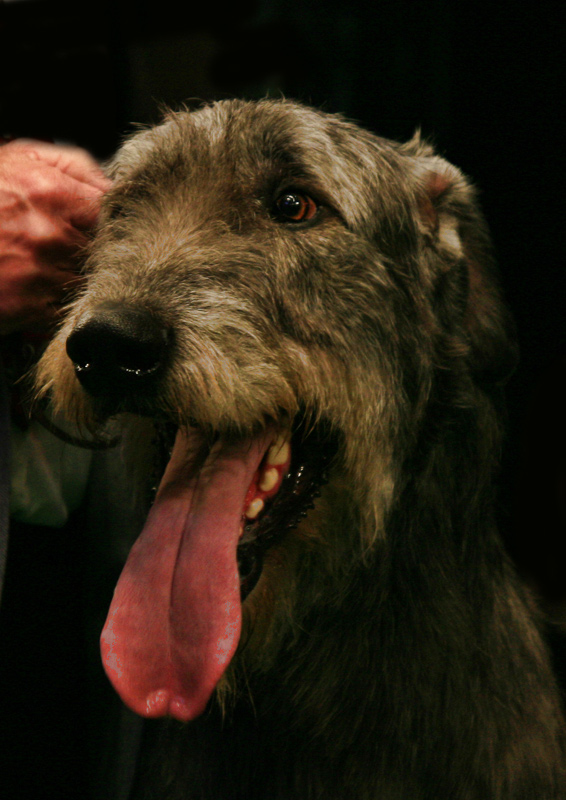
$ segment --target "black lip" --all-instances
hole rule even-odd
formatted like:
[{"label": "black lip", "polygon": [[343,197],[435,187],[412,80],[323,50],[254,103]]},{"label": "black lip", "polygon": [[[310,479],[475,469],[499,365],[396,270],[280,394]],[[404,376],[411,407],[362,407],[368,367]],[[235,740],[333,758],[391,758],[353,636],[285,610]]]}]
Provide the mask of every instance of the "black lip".
[{"label": "black lip", "polygon": [[[261,575],[265,554],[299,524],[313,507],[323,487],[328,481],[328,473],[338,448],[338,438],[324,422],[311,426],[307,425],[305,414],[299,414],[292,429],[291,463],[279,490],[258,519],[247,523],[237,550],[237,557],[240,576],[242,601],[247,597],[256,585]],[[169,422],[156,422],[156,461],[149,501],[151,505],[172,450],[177,426]]]},{"label": "black lip", "polygon": [[279,490],[268,506],[265,513],[257,520],[246,525],[237,553],[241,584],[241,599],[245,599],[256,585],[261,575],[266,552],[280,541],[301,522],[314,505],[328,479],[328,473],[333,459],[338,449],[336,437],[331,434],[327,425],[320,423],[308,431],[302,415],[301,421],[293,427],[291,464]]}]

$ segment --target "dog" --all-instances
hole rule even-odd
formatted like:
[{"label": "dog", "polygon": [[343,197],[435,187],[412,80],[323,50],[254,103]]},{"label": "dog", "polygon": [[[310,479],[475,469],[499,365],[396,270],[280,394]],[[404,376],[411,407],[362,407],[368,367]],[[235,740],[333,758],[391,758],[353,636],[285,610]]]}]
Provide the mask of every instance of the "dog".
[{"label": "dog", "polygon": [[124,566],[101,638],[105,671],[125,704],[140,716],[165,719],[137,779],[136,798],[269,800],[558,800],[566,797],[563,717],[535,606],[504,552],[494,524],[494,483],[502,436],[502,388],[516,361],[513,324],[500,296],[488,233],[470,182],[418,135],[404,145],[376,137],[348,120],[285,100],[228,100],[167,114],[162,123],[128,138],[108,168],[113,183],[85,265],[87,280],[38,366],[37,381],[56,409],[96,432],[110,418],[139,419],[153,455],[133,458],[132,489],[143,503],[160,475],[143,530]]}]

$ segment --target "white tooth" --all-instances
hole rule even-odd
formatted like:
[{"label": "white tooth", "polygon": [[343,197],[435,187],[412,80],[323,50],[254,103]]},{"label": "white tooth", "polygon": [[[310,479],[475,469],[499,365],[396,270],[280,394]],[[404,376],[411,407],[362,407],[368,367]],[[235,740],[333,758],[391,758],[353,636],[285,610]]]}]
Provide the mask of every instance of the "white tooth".
[{"label": "white tooth", "polygon": [[263,491],[267,492],[274,488],[277,483],[279,479],[279,471],[274,467],[273,467],[266,470],[263,474],[260,481],[259,485],[259,489]]},{"label": "white tooth", "polygon": [[260,498],[255,498],[250,504],[247,509],[245,513],[246,518],[251,520],[256,518],[262,510],[264,506],[264,501]]},{"label": "white tooth", "polygon": [[290,444],[289,439],[285,436],[281,434],[268,451],[266,461],[270,466],[278,466],[284,464],[289,459],[290,453]]}]

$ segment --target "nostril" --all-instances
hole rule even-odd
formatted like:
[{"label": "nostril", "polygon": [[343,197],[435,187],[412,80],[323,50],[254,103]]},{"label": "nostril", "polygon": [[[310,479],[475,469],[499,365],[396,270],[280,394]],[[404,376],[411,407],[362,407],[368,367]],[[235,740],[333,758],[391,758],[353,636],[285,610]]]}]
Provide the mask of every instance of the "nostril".
[{"label": "nostril", "polygon": [[95,320],[81,326],[71,334],[67,341],[67,352],[79,372],[103,368],[105,364],[134,375],[144,375],[152,372],[159,367],[168,340],[166,331],[161,329],[150,331],[146,328],[140,335],[133,335],[131,330],[126,331],[118,329],[114,324],[110,328],[106,323]]},{"label": "nostril", "polygon": [[148,311],[113,304],[97,308],[79,321],[66,342],[67,352],[74,365],[78,379],[91,394],[134,392],[147,388],[152,380],[162,370],[170,341],[170,331],[162,325],[160,320]]}]

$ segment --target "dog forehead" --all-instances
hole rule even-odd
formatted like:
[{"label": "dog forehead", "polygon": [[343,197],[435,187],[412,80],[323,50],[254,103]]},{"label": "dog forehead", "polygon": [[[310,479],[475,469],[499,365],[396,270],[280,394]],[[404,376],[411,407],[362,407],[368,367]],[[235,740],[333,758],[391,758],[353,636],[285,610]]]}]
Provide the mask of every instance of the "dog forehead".
[{"label": "dog forehead", "polygon": [[244,194],[261,194],[280,186],[309,189],[331,203],[353,227],[366,225],[381,204],[380,200],[391,196],[391,188],[396,185],[395,204],[388,203],[390,214],[404,193],[406,159],[396,143],[380,138],[337,115],[329,114],[286,100],[268,100],[258,101],[227,100],[216,102],[193,111],[170,112],[161,124],[133,136],[117,154],[111,172],[112,177],[129,186],[138,183],[149,189],[176,181],[175,193],[183,190],[183,184],[192,192],[230,192],[234,189]]},{"label": "dog forehead", "polygon": [[[208,162],[221,168],[243,168],[269,162],[331,179],[340,165],[371,173],[395,156],[394,143],[376,137],[339,116],[325,113],[290,101],[265,100],[256,102],[230,100],[217,102],[193,111],[171,112],[161,124],[137,134],[128,140],[115,157],[113,168],[117,176],[147,168],[190,167]],[[343,183],[342,176],[337,174],[336,183]]]},{"label": "dog forehead", "polygon": [[330,117],[292,103],[271,101],[247,102],[234,100],[217,102],[194,111],[182,111],[169,113],[161,124],[137,133],[128,140],[115,157],[113,166],[118,174],[162,163],[184,160],[188,164],[221,159],[224,167],[230,158],[235,166],[243,159],[256,160],[262,158],[297,163],[302,158],[312,161],[330,154],[333,139],[327,134],[332,124]]}]

